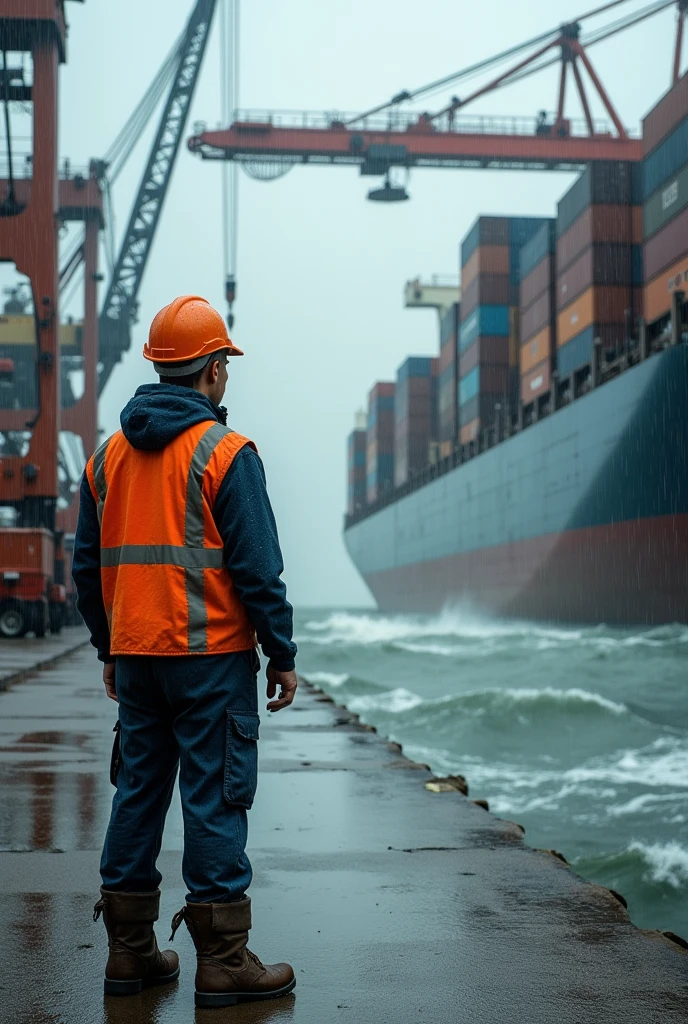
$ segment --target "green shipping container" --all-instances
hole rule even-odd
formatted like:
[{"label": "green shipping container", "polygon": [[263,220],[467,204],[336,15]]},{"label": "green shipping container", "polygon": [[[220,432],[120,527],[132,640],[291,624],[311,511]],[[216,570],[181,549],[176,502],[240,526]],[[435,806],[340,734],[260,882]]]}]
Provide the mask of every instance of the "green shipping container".
[{"label": "green shipping container", "polygon": [[676,176],[666,183],[648,199],[644,207],[643,215],[644,227],[644,238],[648,239],[663,227],[688,205],[688,161],[683,168],[679,170]]}]

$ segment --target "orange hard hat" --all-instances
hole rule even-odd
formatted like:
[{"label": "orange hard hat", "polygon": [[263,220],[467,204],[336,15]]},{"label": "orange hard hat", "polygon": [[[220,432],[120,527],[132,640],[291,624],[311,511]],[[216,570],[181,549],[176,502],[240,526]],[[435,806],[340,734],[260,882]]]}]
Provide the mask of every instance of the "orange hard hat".
[{"label": "orange hard hat", "polygon": [[154,362],[156,371],[163,376],[180,376],[194,373],[202,368],[213,353],[224,351],[230,356],[240,356],[245,354],[231,342],[223,317],[203,297],[188,295],[177,298],[158,313],[151,324],[148,342],[144,345],[143,354],[147,360]]}]

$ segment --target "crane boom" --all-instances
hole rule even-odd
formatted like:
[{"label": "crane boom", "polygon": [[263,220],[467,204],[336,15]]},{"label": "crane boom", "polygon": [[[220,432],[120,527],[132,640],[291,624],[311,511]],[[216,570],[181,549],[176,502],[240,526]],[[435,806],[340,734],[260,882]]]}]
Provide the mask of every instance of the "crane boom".
[{"label": "crane boom", "polygon": [[[297,163],[358,165],[364,175],[382,175],[392,167],[489,167],[525,169],[577,170],[596,159],[638,161],[643,154],[640,139],[618,139],[608,134],[559,136],[549,128],[539,129],[535,119],[482,117],[457,123],[449,130],[441,131],[422,119],[391,127],[381,124],[372,128],[350,129],[341,121],[327,122],[327,115],[285,115],[284,121],[294,120],[295,124],[280,124],[278,115],[249,111],[244,120],[236,121],[226,129],[202,132],[188,141],[189,150],[205,159],[238,160],[251,172],[254,166],[260,171],[262,160],[267,168],[273,167],[275,177]],[[270,177],[267,172],[256,176]]]},{"label": "crane boom", "polygon": [[130,329],[136,318],[138,294],[186,124],[207,44],[217,0],[197,0],[179,50],[178,64],[149,156],[99,319],[99,394],[103,390],[115,366],[130,346]]}]

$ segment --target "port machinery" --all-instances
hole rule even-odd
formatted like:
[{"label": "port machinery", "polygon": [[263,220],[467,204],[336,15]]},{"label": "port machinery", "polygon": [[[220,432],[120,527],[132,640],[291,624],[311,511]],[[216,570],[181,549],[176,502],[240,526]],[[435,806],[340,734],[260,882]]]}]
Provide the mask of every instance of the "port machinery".
[{"label": "port machinery", "polygon": [[[97,434],[97,398],[130,345],[141,286],[202,65],[215,10],[221,0],[196,0],[182,34],[104,159],[92,161],[87,173],[58,172],[57,69],[67,58],[66,0],[0,0],[0,100],[4,111],[8,174],[0,183],[0,261],[12,262],[29,283],[33,326],[34,401],[0,401],[0,635],[43,634],[48,627],[59,630],[64,616],[68,575],[62,538],[75,524],[76,503],[62,507],[60,430],[79,436],[86,456],[94,447]],[[191,151],[206,159],[233,161],[258,178],[272,179],[298,163],[358,165],[362,174],[382,176],[385,183],[368,194],[372,200],[396,201],[408,198],[407,188],[391,183],[391,171],[425,167],[507,167],[525,169],[575,170],[596,159],[638,160],[641,143],[628,135],[587,53],[594,45],[670,7],[678,9],[672,79],[679,79],[687,0],[658,0],[583,37],[581,23],[629,2],[614,0],[567,24],[414,91],[397,93],[392,100],[356,116],[241,114],[224,131],[196,133],[188,142]],[[163,110],[118,255],[111,242],[112,271],[101,312],[97,314],[98,236],[107,220],[109,189],[164,96]],[[558,62],[561,68],[556,113],[532,118],[467,117],[462,110],[482,96]],[[83,394],[74,396],[60,347],[60,294],[83,266],[84,272],[84,314],[79,365],[84,375]],[[238,0],[226,0],[230,14],[223,10],[222,108],[229,113],[229,98],[238,96]],[[455,97],[436,113],[412,113],[403,105],[514,59],[516,63],[464,98]],[[32,106],[33,144],[28,176],[14,175],[9,109],[12,102]],[[225,264],[234,270],[236,259],[236,188],[229,201],[225,176]],[[58,228],[68,221],[83,221],[84,236],[59,268]],[[583,71],[610,118],[614,131],[593,120]],[[568,78],[573,79],[585,115],[582,123],[565,116]],[[12,360],[0,356],[0,389],[12,389]],[[32,79],[27,84],[22,65],[11,66],[7,58],[18,53],[31,55]],[[225,277],[230,323],[236,283],[234,271]]]},{"label": "port machinery", "polygon": [[[254,177],[269,180],[279,177],[298,164],[358,166],[362,175],[383,176],[383,185],[370,190],[368,198],[375,201],[403,201],[409,197],[405,185],[392,182],[391,171],[398,169],[403,173],[421,167],[528,169],[576,171],[595,160],[639,161],[642,141],[629,135],[588,54],[591,47],[673,6],[678,16],[671,71],[673,83],[679,79],[687,0],[659,0],[584,35],[581,24],[629,1],[616,0],[581,15],[578,19],[453,74],[412,91],[402,90],[389,101],[360,114],[289,113],[238,111],[231,125],[221,130],[201,130],[188,141],[190,151],[206,160],[235,161]],[[557,63],[561,66],[555,114],[548,116],[545,110],[532,117],[494,117],[464,114],[464,109],[482,97]],[[507,62],[507,68],[463,98],[454,95],[438,112],[414,112],[403,106],[463,80],[486,73]],[[572,78],[585,116],[579,122],[566,116],[567,84]],[[607,113],[611,127],[594,120],[588,92],[590,86]]]},{"label": "port machinery", "polygon": [[[58,170],[58,68],[67,58],[66,0],[0,0],[0,102],[3,108],[7,153],[7,178],[0,180],[0,262],[12,262],[28,286],[11,290],[0,324],[0,636],[21,637],[29,630],[42,637],[48,629],[56,633],[71,616],[68,543],[76,523],[75,485],[66,486],[61,436],[79,436],[84,456],[94,451],[97,435],[97,401],[115,366],[130,346],[131,327],[136,321],[138,295],[186,125],[218,0],[196,0],[182,34],[104,160],[93,160],[86,174]],[[97,314],[98,247],[110,185],[126,162],[162,97],[166,98],[119,253],[115,259],[101,313]],[[61,352],[60,295],[82,266],[84,271],[84,317],[77,361],[85,379],[82,394],[75,397],[66,368],[76,346],[65,345]],[[32,151],[25,163],[23,176],[16,176],[10,113],[12,102],[30,108],[33,120]],[[84,234],[59,268],[59,232],[63,223],[83,221]],[[16,363],[28,371],[29,387],[21,387],[15,375]],[[30,57],[31,75],[25,76],[25,56]],[[16,358],[3,355],[7,348]]]}]

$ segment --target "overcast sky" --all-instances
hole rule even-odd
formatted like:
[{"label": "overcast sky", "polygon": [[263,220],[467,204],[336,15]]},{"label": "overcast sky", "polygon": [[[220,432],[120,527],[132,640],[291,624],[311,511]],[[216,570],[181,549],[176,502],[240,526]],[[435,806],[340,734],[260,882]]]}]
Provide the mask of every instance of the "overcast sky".
[{"label": "overcast sky", "polygon": [[[290,597],[296,605],[362,605],[371,599],[348,559],[340,536],[346,497],[345,439],[373,381],[391,378],[407,354],[435,354],[438,344],[436,316],[432,311],[404,311],[402,294],[405,281],[417,275],[458,274],[458,242],[479,214],[554,215],[556,201],[573,179],[561,173],[432,170],[414,171],[410,183],[411,202],[393,205],[366,203],[365,194],[375,182],[351,168],[296,168],[278,182],[261,184],[240,173],[238,288],[234,337],[247,356],[232,362],[228,398],[231,425],[255,440],[264,459],[283,546]],[[457,4],[454,0],[353,0],[328,5],[316,0],[243,0],[241,7],[241,106],[258,109],[360,110],[527,39],[581,13],[581,1],[514,3],[494,0],[488,5]],[[103,154],[145,89],[187,19],[193,0],[87,0],[84,6],[70,2],[69,60],[61,77],[61,153],[78,165]],[[200,293],[225,313],[219,165],[204,163],[182,150],[141,291],[141,321],[134,331],[132,350],[114,374],[101,402],[100,425],[108,434],[117,429],[120,410],[140,382],[153,379],[140,351],[153,315],[179,293]],[[669,84],[674,17],[673,9],[590,52],[626,124],[633,129]],[[479,102],[474,112],[529,115],[555,105],[557,71],[553,69]],[[219,122],[221,109],[218,18],[189,121]],[[143,144],[115,188],[116,227],[122,232],[147,153]]]}]

